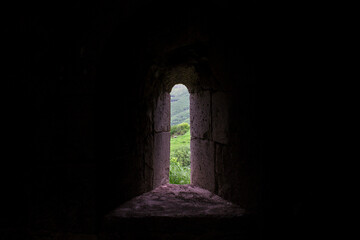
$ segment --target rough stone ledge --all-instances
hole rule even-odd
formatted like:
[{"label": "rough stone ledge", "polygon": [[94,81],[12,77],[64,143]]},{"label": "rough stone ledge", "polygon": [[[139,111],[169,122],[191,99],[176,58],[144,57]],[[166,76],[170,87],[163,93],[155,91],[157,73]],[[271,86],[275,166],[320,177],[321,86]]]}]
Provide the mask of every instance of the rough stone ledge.
[{"label": "rough stone ledge", "polygon": [[155,135],[157,133],[169,133],[171,131],[156,131],[154,130]]},{"label": "rough stone ledge", "polygon": [[181,185],[165,184],[149,192],[143,194],[123,204],[118,208],[109,214],[106,218],[152,218],[154,217],[163,218],[234,218],[239,217],[244,215],[244,210],[238,206],[225,200],[209,191],[193,185]]}]

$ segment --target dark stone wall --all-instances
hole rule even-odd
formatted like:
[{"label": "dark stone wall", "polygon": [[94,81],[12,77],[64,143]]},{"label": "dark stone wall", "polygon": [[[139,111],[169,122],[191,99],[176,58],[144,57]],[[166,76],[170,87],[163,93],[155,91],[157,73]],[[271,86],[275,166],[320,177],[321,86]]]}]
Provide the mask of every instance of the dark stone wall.
[{"label": "dark stone wall", "polygon": [[[155,127],[150,136],[157,136],[160,130],[156,125],[164,125],[162,131],[169,131],[169,101],[166,97],[174,84],[183,83],[188,87],[190,95],[191,155],[191,183],[209,190],[229,200],[237,203],[249,211],[259,211],[260,207],[262,174],[261,151],[261,127],[251,113],[257,108],[256,103],[260,86],[256,81],[255,72],[251,64],[244,59],[249,58],[255,63],[254,57],[249,56],[252,50],[255,54],[256,50],[249,47],[243,50],[243,55],[239,54],[242,44],[249,44],[249,39],[233,36],[230,42],[227,38],[219,38],[220,30],[214,29],[212,35],[208,32],[202,32],[203,36],[201,39],[193,39],[194,43],[184,47],[179,47],[167,52],[160,51],[157,62],[153,64],[149,73],[149,81],[153,81],[155,102],[148,107],[152,110]],[[164,141],[156,141],[155,152],[163,152],[163,156],[156,154],[152,161],[154,166],[154,178],[163,179],[165,183],[169,166],[162,164],[169,161],[165,150],[170,147],[162,143],[167,142],[163,134]],[[227,73],[228,69],[217,65],[213,59],[217,59],[221,62],[229,62],[237,71],[232,70]],[[223,56],[218,52],[217,45],[226,46],[223,50],[228,56]],[[237,38],[236,44],[232,44],[233,38]],[[213,19],[208,16],[210,22]],[[218,43],[212,46],[212,42]],[[147,155],[152,155],[150,151]]]},{"label": "dark stone wall", "polygon": [[[171,81],[158,82],[167,76],[168,71],[177,66],[194,66],[199,83],[188,87],[193,94],[211,94],[212,128],[212,149],[215,160],[214,189],[220,196],[240,204],[256,217],[265,234],[279,234],[273,226],[283,224],[286,233],[291,233],[302,230],[303,237],[310,227],[305,220],[311,208],[313,172],[302,162],[309,157],[315,166],[317,159],[306,152],[312,145],[303,139],[310,139],[312,125],[306,117],[306,107],[311,108],[311,92],[304,101],[304,94],[309,88],[298,84],[309,75],[301,73],[304,69],[295,68],[306,59],[300,50],[294,51],[299,57],[279,55],[293,48],[291,44],[280,44],[272,39],[282,35],[271,28],[263,29],[269,15],[259,16],[256,3],[248,1],[236,6],[227,1],[183,1],[177,4],[167,1],[74,1],[70,4],[53,2],[9,7],[5,32],[5,76],[3,96],[3,128],[4,150],[1,166],[1,195],[5,203],[1,205],[0,234],[3,239],[97,239],[103,216],[121,203],[154,187],[154,109],[161,94],[169,90]],[[282,73],[287,77],[286,81],[276,84]],[[208,144],[200,140],[197,144]]]}]

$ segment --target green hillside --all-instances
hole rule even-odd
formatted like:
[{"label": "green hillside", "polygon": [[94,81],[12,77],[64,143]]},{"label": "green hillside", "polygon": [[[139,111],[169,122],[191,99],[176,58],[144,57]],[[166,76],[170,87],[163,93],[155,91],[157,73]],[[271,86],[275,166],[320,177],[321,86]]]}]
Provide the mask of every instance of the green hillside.
[{"label": "green hillside", "polygon": [[189,93],[185,85],[180,84],[176,84],[173,88],[170,94],[171,96],[171,126],[179,124],[184,122],[189,123],[190,123],[189,114]]},{"label": "green hillside", "polygon": [[[190,129],[188,128],[186,134],[181,131],[176,131],[175,134],[172,134],[170,144],[170,161],[169,182],[172,184],[190,184]],[[185,122],[184,124],[188,125]]]},{"label": "green hillside", "polygon": [[190,132],[188,129],[187,132],[185,134],[176,136],[172,136],[171,139],[171,150],[172,152],[183,149],[185,146],[188,149],[190,149]]},{"label": "green hillside", "polygon": [[186,87],[182,83],[174,86],[171,92],[171,131],[170,154],[170,158],[169,181],[172,184],[190,184],[190,143],[189,100],[189,93]]}]

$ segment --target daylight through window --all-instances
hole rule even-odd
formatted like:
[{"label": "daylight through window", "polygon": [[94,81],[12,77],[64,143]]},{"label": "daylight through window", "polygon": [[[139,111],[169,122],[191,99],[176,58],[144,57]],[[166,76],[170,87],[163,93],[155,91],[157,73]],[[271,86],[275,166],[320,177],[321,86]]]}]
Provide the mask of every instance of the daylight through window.
[{"label": "daylight through window", "polygon": [[170,135],[171,133],[170,144],[170,158],[169,181],[170,184],[190,184],[191,169],[190,168],[191,164],[190,163],[190,123],[189,94],[188,90],[185,85],[181,84],[176,84],[172,89],[171,94],[171,128]]}]

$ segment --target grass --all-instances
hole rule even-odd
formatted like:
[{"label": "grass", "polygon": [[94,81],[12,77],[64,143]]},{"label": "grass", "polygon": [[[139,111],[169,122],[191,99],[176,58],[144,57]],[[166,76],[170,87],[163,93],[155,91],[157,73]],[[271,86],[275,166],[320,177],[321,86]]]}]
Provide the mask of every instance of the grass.
[{"label": "grass", "polygon": [[190,167],[190,148],[189,105],[189,93],[186,87],[181,84],[176,84],[173,88],[170,94],[171,96],[171,133],[172,135],[170,145],[170,158],[169,181],[172,184],[190,184],[190,176],[191,172]]},{"label": "grass", "polygon": [[176,159],[177,158],[171,158],[170,161],[169,181],[170,184],[190,184],[190,167],[186,167],[181,165]]},{"label": "grass", "polygon": [[190,131],[188,130],[184,135],[180,135],[175,138],[176,137],[171,137],[171,141],[170,142],[171,146],[170,151],[174,151],[179,149],[187,145],[190,150]]},{"label": "grass", "polygon": [[190,129],[184,135],[180,135],[176,137],[172,137],[170,143],[170,161],[169,182],[172,184],[190,184]]}]

